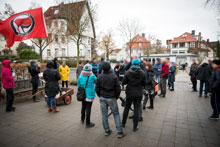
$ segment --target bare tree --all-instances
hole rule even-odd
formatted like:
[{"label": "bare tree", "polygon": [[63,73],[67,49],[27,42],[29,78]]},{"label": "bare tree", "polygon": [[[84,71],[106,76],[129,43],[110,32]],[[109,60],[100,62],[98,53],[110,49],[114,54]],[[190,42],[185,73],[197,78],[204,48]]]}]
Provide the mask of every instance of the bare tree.
[{"label": "bare tree", "polygon": [[115,44],[112,37],[113,35],[112,36],[112,31],[108,31],[105,35],[104,33],[104,37],[103,35],[101,42],[100,43],[99,49],[102,51],[105,51],[107,60],[109,59],[109,55],[111,55],[115,48]]},{"label": "bare tree", "polygon": [[129,54],[131,60],[132,47],[133,43],[134,43],[133,40],[134,38],[142,29],[138,23],[137,21],[130,19],[124,19],[126,20],[122,20],[119,24],[119,27],[121,34],[123,38],[126,43],[126,47],[129,48]]},{"label": "bare tree", "polygon": [[[95,29],[94,22],[96,6],[90,6],[87,1],[81,1],[83,2],[71,3],[66,4],[62,3],[60,5],[63,17],[67,22],[67,34],[69,39],[74,41],[75,43],[76,41],[77,53],[77,67],[79,63],[80,53],[80,45],[82,45],[86,47],[86,43],[84,42],[83,41],[84,36],[86,36],[87,31],[92,28],[93,32],[95,32]],[[93,39],[92,44],[94,47],[95,40],[94,41]],[[62,1],[65,2],[65,0]],[[93,53],[93,48],[92,51]]]},{"label": "bare tree", "polygon": [[214,7],[212,6],[216,7],[216,8],[219,14],[220,12],[220,0],[205,0],[205,4],[206,8],[208,6]]},{"label": "bare tree", "polygon": [[4,6],[4,10],[2,11],[0,11],[0,19],[2,20],[7,18],[14,14],[15,14],[15,12],[12,7],[9,3],[5,3]]}]

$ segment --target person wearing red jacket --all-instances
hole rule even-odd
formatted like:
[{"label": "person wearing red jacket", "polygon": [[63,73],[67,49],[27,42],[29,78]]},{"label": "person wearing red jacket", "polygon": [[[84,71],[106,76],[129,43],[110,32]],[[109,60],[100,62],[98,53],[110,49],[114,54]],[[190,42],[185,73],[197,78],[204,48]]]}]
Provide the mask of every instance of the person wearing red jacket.
[{"label": "person wearing red jacket", "polygon": [[161,77],[160,84],[161,92],[159,96],[161,97],[165,97],[166,95],[166,88],[167,82],[169,71],[169,67],[166,61],[166,59],[162,59],[161,62],[162,66],[161,71]]},{"label": "person wearing red jacket", "polygon": [[2,63],[3,66],[1,75],[2,79],[2,83],[3,87],[6,91],[6,112],[15,111],[15,107],[12,106],[14,101],[14,94],[13,89],[15,85],[11,70],[10,69],[10,60],[4,60]]}]

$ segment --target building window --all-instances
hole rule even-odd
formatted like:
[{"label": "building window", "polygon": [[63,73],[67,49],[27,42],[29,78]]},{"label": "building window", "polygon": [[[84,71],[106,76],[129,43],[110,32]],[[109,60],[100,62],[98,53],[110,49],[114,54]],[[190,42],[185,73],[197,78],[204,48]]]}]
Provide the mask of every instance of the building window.
[{"label": "building window", "polygon": [[184,54],[185,52],[186,51],[181,51],[180,49],[179,54]]},{"label": "building window", "polygon": [[172,51],[172,54],[178,54],[178,51]]},{"label": "building window", "polygon": [[142,43],[139,43],[139,47],[142,47]]},{"label": "building window", "polygon": [[58,27],[58,21],[57,20],[55,21],[54,22],[55,27]]},{"label": "building window", "polygon": [[65,35],[62,35],[62,43],[65,43]]},{"label": "building window", "polygon": [[55,15],[59,13],[59,10],[57,8],[54,12]]},{"label": "building window", "polygon": [[58,35],[55,35],[55,41],[58,42]]},{"label": "building window", "polygon": [[47,57],[50,57],[51,53],[50,54],[50,49],[47,49]]},{"label": "building window", "polygon": [[184,37],[182,37],[181,40],[186,40],[186,38]]},{"label": "building window", "polygon": [[172,44],[173,48],[177,48],[177,43],[173,43],[175,44]]},{"label": "building window", "polygon": [[195,42],[192,42],[190,43],[192,48],[196,47],[195,46]]},{"label": "building window", "polygon": [[185,43],[180,43],[180,47],[185,47]]},{"label": "building window", "polygon": [[65,48],[62,48],[62,56],[65,57],[66,56],[66,52]]},{"label": "building window", "polygon": [[48,40],[51,41],[52,39],[52,34],[50,33],[48,33]]},{"label": "building window", "polygon": [[55,57],[58,57],[58,50],[60,49],[56,48],[55,49]]}]

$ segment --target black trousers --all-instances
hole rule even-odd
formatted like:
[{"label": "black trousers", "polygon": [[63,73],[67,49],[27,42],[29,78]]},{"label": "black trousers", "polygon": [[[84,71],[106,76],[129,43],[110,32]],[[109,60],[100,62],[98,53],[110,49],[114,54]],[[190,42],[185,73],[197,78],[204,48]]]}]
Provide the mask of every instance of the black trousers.
[{"label": "black trousers", "polygon": [[66,88],[68,88],[68,81],[62,81],[62,86],[63,88],[65,83],[66,84]]},{"label": "black trousers", "polygon": [[138,124],[140,107],[142,98],[142,96],[127,97],[129,96],[126,97],[126,102],[123,114],[122,124],[124,124],[125,126],[126,123],[130,108],[133,102],[134,106],[134,112],[133,127],[134,129],[137,128]]},{"label": "black trousers", "polygon": [[215,91],[217,92],[212,92],[211,95],[211,104],[213,111],[213,115],[215,116],[219,116],[220,112],[220,91]]},{"label": "black trousers", "polygon": [[14,100],[14,92],[12,88],[8,88],[10,89],[6,89],[6,110],[11,110],[12,108],[12,107]]},{"label": "black trousers", "polygon": [[166,94],[166,93],[167,79],[165,78],[161,78],[160,81],[161,94],[165,96]]},{"label": "black trousers", "polygon": [[192,77],[191,76],[191,81],[193,86],[193,90],[196,91],[197,89],[197,79]]},{"label": "black trousers", "polygon": [[91,112],[92,104],[93,102],[82,101],[81,117],[81,120],[84,121],[85,119],[85,115],[86,117],[86,124],[89,125],[90,124],[90,120]]},{"label": "black trousers", "polygon": [[[32,78],[31,82],[32,84],[32,95],[33,95],[38,91],[39,79],[35,78]],[[34,96],[33,99],[36,99],[36,96]]]},{"label": "black trousers", "polygon": [[147,103],[149,98],[150,98],[150,107],[153,107],[153,95],[149,94],[144,94],[145,97],[143,102],[143,106],[146,106]]}]

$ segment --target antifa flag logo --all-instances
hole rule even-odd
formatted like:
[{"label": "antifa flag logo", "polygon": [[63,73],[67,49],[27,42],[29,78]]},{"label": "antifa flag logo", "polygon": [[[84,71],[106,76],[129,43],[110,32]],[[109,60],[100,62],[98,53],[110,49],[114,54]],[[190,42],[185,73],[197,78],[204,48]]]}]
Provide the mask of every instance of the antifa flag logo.
[{"label": "antifa flag logo", "polygon": [[13,18],[10,23],[12,30],[14,31],[15,35],[20,36],[25,36],[31,33],[34,28],[35,24],[35,22],[33,16],[29,15],[31,14],[24,13],[19,15],[18,15]]}]

